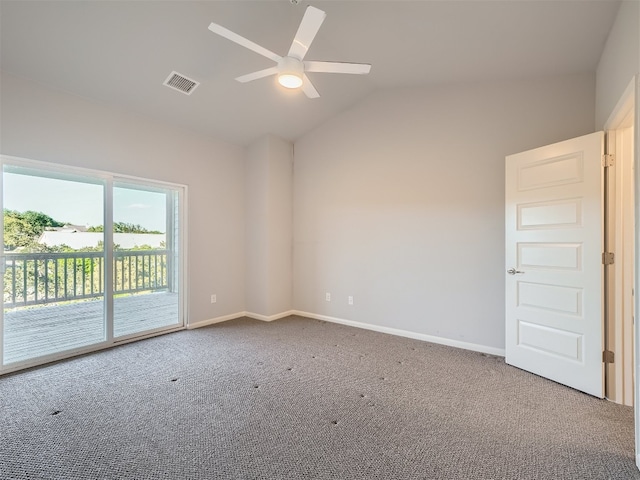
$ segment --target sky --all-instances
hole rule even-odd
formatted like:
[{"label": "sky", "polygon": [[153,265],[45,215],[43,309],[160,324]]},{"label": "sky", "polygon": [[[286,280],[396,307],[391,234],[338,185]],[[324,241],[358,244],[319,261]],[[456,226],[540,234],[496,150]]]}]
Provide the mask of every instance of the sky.
[{"label": "sky", "polygon": [[[103,185],[3,172],[3,208],[23,212],[27,210],[39,211],[58,221],[77,225],[98,226],[103,224]],[[132,186],[128,188],[115,186],[114,191],[114,222],[122,222],[140,225],[147,229],[166,233],[166,195],[162,193],[139,190]]]}]

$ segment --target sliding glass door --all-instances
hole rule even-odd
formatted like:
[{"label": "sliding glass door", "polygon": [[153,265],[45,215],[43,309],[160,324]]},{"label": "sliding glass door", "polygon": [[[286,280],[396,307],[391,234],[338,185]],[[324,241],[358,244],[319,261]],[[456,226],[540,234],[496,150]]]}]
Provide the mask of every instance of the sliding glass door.
[{"label": "sliding glass door", "polygon": [[39,364],[111,345],[134,338],[177,329],[183,327],[182,236],[184,187],[136,179],[125,179],[101,172],[82,171],[2,157],[3,254],[1,279],[4,297],[0,326],[0,373]]},{"label": "sliding glass door", "polygon": [[113,187],[113,227],[114,261],[113,286],[114,337],[122,337],[176,325],[180,322],[179,311],[179,274],[177,276],[179,235],[177,230],[179,201],[177,192],[168,189],[118,182]]},{"label": "sliding glass door", "polygon": [[85,235],[86,225],[103,223],[104,207],[104,181],[79,176],[56,174],[35,169],[4,165],[3,170],[3,235],[4,245],[3,364],[8,365],[101,343],[106,340],[104,292],[104,240],[101,234]]}]

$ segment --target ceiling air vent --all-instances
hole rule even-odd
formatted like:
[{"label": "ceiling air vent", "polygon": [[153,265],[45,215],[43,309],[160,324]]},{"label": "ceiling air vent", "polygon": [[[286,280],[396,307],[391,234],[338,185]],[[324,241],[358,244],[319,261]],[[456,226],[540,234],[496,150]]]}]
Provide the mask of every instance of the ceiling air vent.
[{"label": "ceiling air vent", "polygon": [[199,84],[199,83],[182,75],[177,72],[173,71],[167,78],[163,84],[171,88],[181,92],[187,95],[191,94]]}]

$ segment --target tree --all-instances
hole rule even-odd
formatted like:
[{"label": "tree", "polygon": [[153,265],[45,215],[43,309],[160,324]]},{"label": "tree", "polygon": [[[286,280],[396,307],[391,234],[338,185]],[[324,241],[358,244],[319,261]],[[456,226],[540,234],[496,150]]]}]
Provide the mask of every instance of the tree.
[{"label": "tree", "polygon": [[19,247],[31,247],[36,243],[38,238],[46,228],[57,227],[63,226],[64,224],[41,212],[30,211],[20,212],[12,210],[4,209],[4,225],[3,240],[5,250],[13,250]]},{"label": "tree", "polygon": [[22,214],[22,218],[30,224],[33,225],[41,226],[43,229],[49,227],[60,227],[64,226],[64,222],[59,222],[55,220],[51,217],[41,212],[31,211],[26,211]]},{"label": "tree", "polygon": [[[145,228],[138,224],[135,224],[123,222],[113,222],[113,233],[131,233],[154,234],[162,234],[162,232],[155,230],[149,230]],[[104,230],[103,224],[98,226],[92,226],[87,229],[88,232],[103,232]]]},{"label": "tree", "polygon": [[5,250],[13,250],[18,247],[24,247],[34,243],[37,236],[42,233],[37,226],[32,225],[18,215],[5,212],[4,217],[4,233],[3,237]]}]

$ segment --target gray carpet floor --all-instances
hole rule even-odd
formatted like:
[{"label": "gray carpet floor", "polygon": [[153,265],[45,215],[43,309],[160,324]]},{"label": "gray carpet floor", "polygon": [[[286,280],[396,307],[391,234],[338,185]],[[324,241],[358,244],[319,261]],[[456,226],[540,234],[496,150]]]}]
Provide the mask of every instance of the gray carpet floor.
[{"label": "gray carpet floor", "polygon": [[0,378],[0,479],[540,479],[640,479],[634,460],[633,409],[594,398],[506,365],[503,358],[292,316],[272,323],[241,319],[191,331],[184,331],[150,339]]}]

